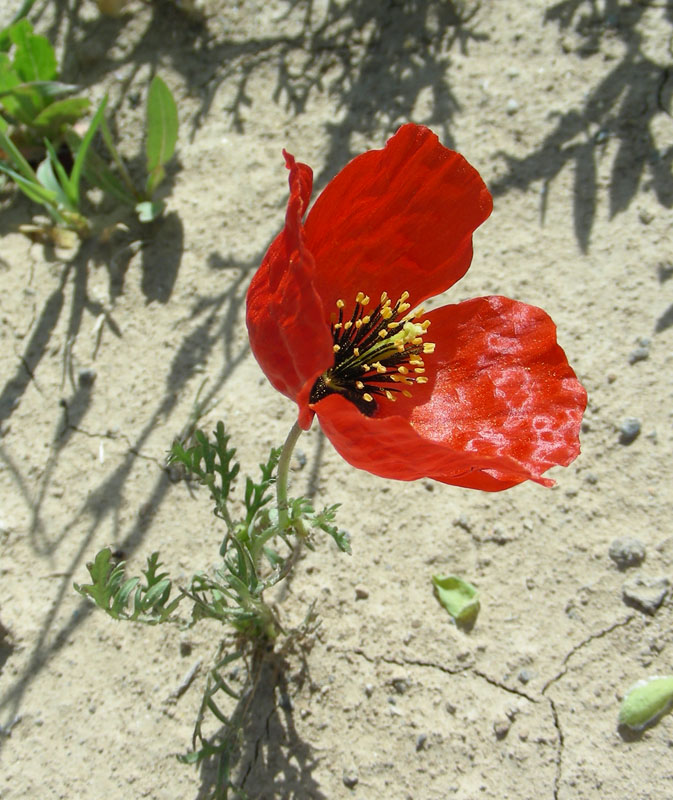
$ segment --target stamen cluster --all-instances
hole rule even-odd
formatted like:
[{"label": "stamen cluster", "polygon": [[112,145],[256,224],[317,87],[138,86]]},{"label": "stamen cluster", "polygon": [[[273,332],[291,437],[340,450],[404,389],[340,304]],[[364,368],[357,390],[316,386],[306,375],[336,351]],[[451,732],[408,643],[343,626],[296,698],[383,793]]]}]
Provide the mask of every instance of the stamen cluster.
[{"label": "stamen cluster", "polygon": [[423,337],[430,325],[430,321],[416,322],[424,313],[422,308],[410,313],[409,294],[405,290],[394,305],[385,291],[381,294],[379,302],[373,310],[367,311],[372,299],[361,291],[356,294],[354,309],[349,320],[344,319],[345,302],[340,299],[336,302],[337,312],[331,314],[331,326],[333,338],[334,364],[315,382],[309,401],[314,403],[332,393],[339,393],[352,402],[367,416],[372,416],[378,408],[377,401],[384,398],[394,403],[398,393],[411,398],[410,385],[428,383],[422,354],[433,353],[435,344],[423,341]]}]

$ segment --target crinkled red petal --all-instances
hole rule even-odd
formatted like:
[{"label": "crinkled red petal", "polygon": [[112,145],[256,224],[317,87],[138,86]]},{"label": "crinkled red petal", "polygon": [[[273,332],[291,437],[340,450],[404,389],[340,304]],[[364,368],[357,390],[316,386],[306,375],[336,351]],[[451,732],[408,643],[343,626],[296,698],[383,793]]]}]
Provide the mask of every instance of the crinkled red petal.
[{"label": "crinkled red petal", "polygon": [[433,132],[423,126],[408,124],[401,127],[383,149],[369,151],[353,159],[327,186],[316,200],[306,220],[306,243],[316,262],[316,286],[328,314],[333,310],[337,299],[352,300],[359,290],[376,299],[385,290],[394,301],[404,290],[409,291],[414,305],[447,289],[466,273],[472,257],[471,233],[488,217],[492,209],[491,197],[478,173],[461,155],[442,146]]},{"label": "crinkled red petal", "polygon": [[426,338],[436,343],[435,353],[424,355],[429,384],[412,388],[412,398],[399,397],[395,404],[381,400],[375,418],[363,417],[352,404],[340,397],[328,397],[314,407],[326,434],[348,463],[381,476],[409,480],[424,476],[455,485],[492,491],[508,488],[529,478],[548,486],[553,482],[540,476],[552,466],[569,464],[579,453],[579,430],[587,396],[557,342],[555,325],[541,309],[501,297],[485,297],[441,308],[425,315],[432,322]]},{"label": "crinkled red petal", "polygon": [[292,156],[285,154],[287,166],[290,170],[290,191],[284,228],[271,245],[251,282],[247,295],[247,324],[252,351],[265,374],[276,389],[295,401],[301,394],[305,399],[300,405],[300,423],[305,429],[309,426],[313,415],[306,402],[313,381],[333,362],[332,337],[325,318],[322,302],[315,288],[315,265],[312,255],[305,245],[302,218],[310,198],[312,183],[312,172],[308,166],[296,162]]},{"label": "crinkled red petal", "polygon": [[408,418],[415,429],[431,440],[445,442],[457,449],[512,458],[537,475],[556,465],[568,465],[579,453],[579,431],[587,397],[556,338],[556,326],[542,309],[499,296],[478,298],[438,309],[425,316],[431,323],[427,337],[437,343],[436,352],[426,358],[426,367],[436,375],[429,401],[411,408]]},{"label": "crinkled red petal", "polygon": [[544,484],[548,482],[532,474],[514,460],[506,457],[492,457],[479,453],[462,452],[440,442],[431,441],[413,428],[409,421],[400,416],[367,417],[360,413],[354,405],[340,395],[332,394],[313,406],[323,431],[343,458],[353,466],[382,477],[408,481],[428,477],[444,483],[492,491],[508,488],[530,478]]}]

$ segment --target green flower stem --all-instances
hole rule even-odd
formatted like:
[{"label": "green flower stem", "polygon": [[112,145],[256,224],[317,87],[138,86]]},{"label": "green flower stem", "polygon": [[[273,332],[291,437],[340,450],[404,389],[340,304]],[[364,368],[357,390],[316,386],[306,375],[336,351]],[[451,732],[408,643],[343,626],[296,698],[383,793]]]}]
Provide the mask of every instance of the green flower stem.
[{"label": "green flower stem", "polygon": [[[280,457],[278,462],[276,486],[277,505],[279,517],[279,527],[284,530],[291,526],[288,511],[287,486],[290,462],[293,450],[299,437],[302,432],[302,428],[295,422],[287,437],[282,449]],[[301,522],[295,524],[295,529],[301,535],[305,537],[306,533]]]}]

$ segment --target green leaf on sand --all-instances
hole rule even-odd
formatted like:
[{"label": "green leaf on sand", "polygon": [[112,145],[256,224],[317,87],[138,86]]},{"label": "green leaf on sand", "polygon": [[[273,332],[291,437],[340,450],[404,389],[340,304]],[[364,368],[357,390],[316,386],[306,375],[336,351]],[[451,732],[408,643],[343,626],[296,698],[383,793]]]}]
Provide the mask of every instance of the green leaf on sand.
[{"label": "green leaf on sand", "polygon": [[432,580],[438,599],[458,624],[465,625],[473,625],[480,609],[478,590],[471,584],[456,576],[450,575],[446,576],[434,575]]}]

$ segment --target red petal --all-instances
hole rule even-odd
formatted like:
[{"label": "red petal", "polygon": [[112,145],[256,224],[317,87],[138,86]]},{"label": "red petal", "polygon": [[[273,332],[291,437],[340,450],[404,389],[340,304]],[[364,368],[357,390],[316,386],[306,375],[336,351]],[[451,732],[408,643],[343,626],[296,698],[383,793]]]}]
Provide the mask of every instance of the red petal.
[{"label": "red petal", "polygon": [[460,155],[442,146],[434,133],[422,126],[408,124],[401,127],[382,150],[372,150],[353,159],[327,186],[315,202],[306,220],[306,242],[316,262],[316,286],[329,315],[339,297],[349,303],[360,290],[377,299],[383,290],[395,301],[404,290],[409,291],[414,305],[445,290],[462,277],[469,267],[472,255],[471,233],[491,214],[492,199],[476,170]]},{"label": "red petal", "polygon": [[413,388],[410,400],[400,397],[394,405],[381,400],[376,418],[366,418],[342,397],[329,397],[314,406],[324,431],[344,458],[353,465],[381,476],[409,480],[425,476],[450,484],[492,491],[508,488],[529,478],[548,486],[553,482],[539,476],[552,466],[569,464],[579,453],[579,429],[587,397],[557,342],[555,325],[541,309],[501,297],[484,297],[441,308],[425,315],[432,322],[426,338],[436,341],[436,353],[424,357],[430,383]]},{"label": "red petal", "polygon": [[[292,156],[285,154],[287,166],[290,170],[290,191],[284,228],[271,245],[251,282],[247,295],[247,320],[251,349],[265,374],[276,389],[293,400],[300,395],[307,397],[316,378],[333,362],[332,337],[324,315],[322,302],[314,287],[315,264],[311,254],[305,247],[303,226],[301,221],[309,200],[312,186],[312,172],[308,166],[296,162]],[[312,414],[304,400],[299,422],[306,428],[310,425]]]},{"label": "red petal", "polygon": [[429,401],[410,409],[409,420],[416,430],[429,439],[446,443],[457,449],[513,458],[536,476],[556,465],[568,465],[579,453],[579,429],[587,398],[556,339],[556,327],[547,314],[538,308],[498,296],[475,299],[435,310],[425,316],[432,322],[427,336],[438,344],[435,353],[426,357],[426,367],[436,373]]},{"label": "red petal", "polygon": [[[354,467],[365,470],[382,477],[408,481],[428,477],[449,484],[492,491],[508,488],[529,478],[546,484],[515,461],[506,457],[492,457],[478,453],[463,452],[441,443],[428,440],[415,430],[408,421],[400,416],[365,417],[351,402],[334,393],[322,400],[313,407],[319,419],[323,431],[343,458]],[[483,470],[492,470],[491,475]]]}]

